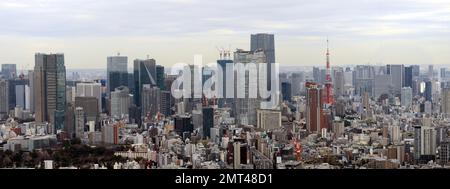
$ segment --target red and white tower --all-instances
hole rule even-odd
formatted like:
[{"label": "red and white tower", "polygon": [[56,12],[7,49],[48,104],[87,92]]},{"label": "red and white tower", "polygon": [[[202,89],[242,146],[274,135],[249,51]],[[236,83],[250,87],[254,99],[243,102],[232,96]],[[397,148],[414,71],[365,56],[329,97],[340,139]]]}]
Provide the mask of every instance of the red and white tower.
[{"label": "red and white tower", "polygon": [[327,44],[326,63],[326,72],[325,91],[325,95],[324,104],[329,106],[334,104],[334,100],[333,87],[331,75],[330,59],[329,46],[329,42],[327,38]]}]

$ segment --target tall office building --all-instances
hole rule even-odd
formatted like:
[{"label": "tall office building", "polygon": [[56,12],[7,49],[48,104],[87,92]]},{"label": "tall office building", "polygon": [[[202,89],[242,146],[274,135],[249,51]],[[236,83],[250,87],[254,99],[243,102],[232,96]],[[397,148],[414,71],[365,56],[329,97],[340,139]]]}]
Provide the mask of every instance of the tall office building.
[{"label": "tall office building", "polygon": [[412,105],[412,97],[413,99],[412,93],[412,89],[409,87],[404,87],[403,89],[402,87],[401,96],[401,106],[408,108]]},{"label": "tall office building", "polygon": [[85,112],[86,122],[94,121],[96,124],[98,121],[99,116],[98,107],[98,99],[95,97],[75,97],[75,106],[76,108],[79,107],[83,108],[84,114]]},{"label": "tall office building", "polygon": [[9,92],[9,85],[7,80],[1,79],[0,82],[0,114],[7,114],[9,111],[9,98],[8,100]]},{"label": "tall office building", "polygon": [[156,83],[157,87],[161,89],[162,91],[166,90],[166,87],[164,82],[165,76],[165,71],[164,66],[158,65],[156,65]]},{"label": "tall office building", "polygon": [[442,113],[449,115],[450,115],[450,88],[444,88],[442,91],[443,95],[442,93]]},{"label": "tall office building", "polygon": [[281,85],[281,92],[283,101],[291,101],[292,97],[292,87],[291,83],[287,82],[282,82]]},{"label": "tall office building", "polygon": [[306,121],[307,131],[315,133],[320,132],[323,127],[324,129],[323,118],[323,112],[322,105],[323,107],[322,96],[322,90],[317,84],[313,83],[307,83],[306,110]]},{"label": "tall office building", "polygon": [[98,108],[99,106],[98,112],[102,112],[101,107],[102,109],[102,97],[101,84],[99,83],[77,83],[76,86],[76,97],[93,97],[97,98],[98,102]]},{"label": "tall office building", "polygon": [[4,79],[13,79],[17,77],[17,73],[16,64],[2,64],[1,70],[2,76],[3,74]]},{"label": "tall office building", "polygon": [[34,90],[34,80],[33,82],[34,76],[34,70],[30,70],[28,73],[28,75],[30,95],[29,109],[31,113],[34,113],[35,109],[35,105],[34,101],[35,97]]},{"label": "tall office building", "polygon": [[291,84],[292,96],[299,96],[303,93],[302,92],[304,93],[304,80],[305,82],[304,74],[303,72],[299,72],[297,73],[292,73],[291,78]]},{"label": "tall office building", "polygon": [[127,87],[123,86],[115,89],[115,91],[111,92],[111,117],[118,119],[125,118],[128,114],[129,116],[129,108],[131,107],[132,101],[131,97],[129,93],[129,89]]},{"label": "tall office building", "polygon": [[252,34],[251,37],[251,51],[263,50],[264,54],[266,55],[266,59],[264,63],[273,64],[271,63],[276,63],[275,54],[275,44],[274,35],[272,34],[267,34],[261,33],[259,34]]},{"label": "tall office building", "polygon": [[143,90],[143,85],[157,86],[156,73],[156,61],[153,59],[141,60],[137,59],[135,60],[134,61],[134,96],[134,103],[137,107],[141,107],[141,98],[141,94]]},{"label": "tall office building", "polygon": [[405,85],[403,86],[413,88],[413,67],[411,66],[407,66],[409,67],[405,67],[405,71],[404,75],[405,81],[404,80]]},{"label": "tall office building", "polygon": [[404,69],[404,65],[387,65],[387,74],[392,76],[393,91],[392,91],[394,95],[399,96],[401,95],[401,90],[403,86],[404,88],[404,76],[405,72]]},{"label": "tall office building", "polygon": [[[217,60],[217,65],[223,70],[217,74],[218,78],[222,78],[222,83],[220,84],[215,85],[218,86],[218,90],[217,90],[220,95],[218,99],[218,107],[221,108],[232,103],[232,99],[227,99],[227,87],[230,83],[230,78],[227,78],[227,71],[227,66],[231,68],[233,68],[233,60],[229,59],[228,53],[227,52],[225,57],[221,56],[220,60]],[[230,70],[229,72],[234,72],[234,70]],[[232,74],[228,74],[229,75],[234,75],[234,73]],[[231,86],[233,86],[233,82]]]},{"label": "tall office building", "polygon": [[355,94],[358,95],[362,95],[364,92],[368,92],[371,97],[374,93],[373,94],[373,89],[375,74],[375,70],[373,66],[365,65],[359,65],[355,68],[353,77],[355,88]]},{"label": "tall office building", "polygon": [[374,97],[377,101],[382,95],[391,95],[393,86],[392,81],[392,76],[390,75],[376,75],[374,81],[374,91],[373,89],[374,95]]},{"label": "tall office building", "polygon": [[428,78],[431,80],[435,79],[434,78],[434,66],[433,65],[429,65],[428,70]]},{"label": "tall office building", "polygon": [[434,127],[422,126],[415,126],[415,134],[414,138],[415,146],[415,152],[414,150],[416,160],[429,159],[430,156],[432,160],[436,154],[436,131]]},{"label": "tall office building", "polygon": [[430,101],[430,103],[433,99],[432,98],[433,86],[433,82],[431,81],[427,81],[425,84],[425,92],[424,94],[426,101]]},{"label": "tall office building", "polygon": [[[16,96],[17,96],[16,92],[16,88],[20,91],[17,91],[21,93],[25,91],[25,86],[29,83],[27,79],[19,79],[15,78],[17,79],[12,79],[8,80],[9,88],[9,109],[14,109],[16,106]],[[19,97],[23,97],[23,94],[22,96]],[[26,107],[21,106],[24,108]]]},{"label": "tall office building", "polygon": [[334,94],[336,99],[341,96],[344,95],[345,89],[345,80],[344,71],[342,70],[336,70],[338,71],[334,72]]},{"label": "tall office building", "polygon": [[170,91],[161,91],[161,96],[160,113],[166,116],[170,116],[172,114],[171,105],[172,98],[171,93]]},{"label": "tall office building", "polygon": [[35,97],[34,100],[36,114],[35,115],[36,122],[40,123],[45,122],[50,122],[55,126],[54,132],[64,129],[66,98],[66,69],[64,63],[64,54],[45,54],[37,53],[35,56],[34,79],[34,93]]},{"label": "tall office building", "polygon": [[261,50],[263,51],[265,55],[265,59],[264,63],[268,63],[266,79],[268,80],[267,84],[267,89],[271,89],[271,83],[272,79],[271,75],[272,71],[270,66],[269,65],[276,63],[275,52],[275,42],[274,35],[272,34],[258,33],[260,34],[252,34],[251,37],[251,51],[255,52],[256,51]]},{"label": "tall office building", "polygon": [[141,92],[142,102],[142,116],[144,116],[148,118],[152,118],[156,116],[159,111],[160,113],[161,97],[161,91],[159,88],[155,87],[151,87],[151,85],[145,84],[147,85],[143,85],[142,94]]},{"label": "tall office building", "polygon": [[204,139],[210,137],[211,129],[212,128],[214,127],[214,109],[211,107],[203,107],[202,111],[203,125],[202,123],[203,129],[203,135],[202,135]]},{"label": "tall office building", "polygon": [[[260,108],[260,99],[256,96],[251,97],[251,93],[258,92],[250,89],[258,89],[257,79],[264,79],[258,77],[258,73],[254,71],[244,70],[237,69],[237,72],[235,81],[235,97],[238,97],[239,91],[244,94],[243,98],[235,98],[234,112],[236,116],[237,123],[243,125],[256,125],[256,109]],[[243,64],[254,63],[258,64],[265,62],[266,58],[263,51],[245,51],[238,49],[234,54],[234,62]],[[244,79],[243,76],[245,76],[245,81],[237,81]]]},{"label": "tall office building", "polygon": [[413,65],[409,66],[413,68],[412,69],[413,77],[419,77],[420,75],[420,66],[418,65]]},{"label": "tall office building", "polygon": [[77,107],[75,110],[75,138],[82,138],[84,134],[85,128],[86,118],[85,120],[85,115],[84,111],[82,107]]},{"label": "tall office building", "polygon": [[24,109],[29,110],[30,106],[29,104],[30,102],[30,98],[31,94],[30,93],[30,89],[28,85],[16,85],[15,88],[15,106],[19,106],[23,108]]},{"label": "tall office building", "polygon": [[127,86],[128,84],[128,57],[124,56],[120,56],[120,54],[116,55],[118,56],[111,56],[107,57],[107,89],[108,93],[112,91],[116,88],[122,86]]},{"label": "tall office building", "polygon": [[64,130],[68,135],[70,140],[71,139],[75,137],[75,130],[76,132],[75,125],[75,107],[73,103],[67,103],[66,109],[65,114],[66,112],[65,119],[65,126]]},{"label": "tall office building", "polygon": [[441,68],[440,71],[440,76],[441,80],[445,79],[446,77],[446,68]]}]

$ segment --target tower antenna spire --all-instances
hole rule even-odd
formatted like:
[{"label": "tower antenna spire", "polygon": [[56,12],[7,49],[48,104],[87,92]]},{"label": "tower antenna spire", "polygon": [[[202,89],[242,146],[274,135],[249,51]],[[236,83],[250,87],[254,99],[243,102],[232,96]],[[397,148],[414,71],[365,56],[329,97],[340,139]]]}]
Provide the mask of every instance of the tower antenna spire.
[{"label": "tower antenna spire", "polygon": [[330,105],[334,104],[334,100],[333,87],[331,75],[330,57],[329,48],[329,40],[327,35],[327,43],[326,62],[326,80],[325,84],[326,92],[325,100],[324,100],[326,105]]}]

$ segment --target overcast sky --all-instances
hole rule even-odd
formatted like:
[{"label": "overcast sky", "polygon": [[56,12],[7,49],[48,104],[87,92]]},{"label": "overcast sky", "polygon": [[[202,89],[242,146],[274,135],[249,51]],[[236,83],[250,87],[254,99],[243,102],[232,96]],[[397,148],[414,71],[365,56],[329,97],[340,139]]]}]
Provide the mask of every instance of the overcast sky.
[{"label": "overcast sky", "polygon": [[52,53],[61,52],[65,54],[66,67],[71,68],[106,68],[106,56],[120,54],[129,56],[129,68],[134,58],[144,58],[148,55],[156,59],[158,64],[169,66],[179,62],[192,63],[194,54],[203,54],[205,63],[215,61],[219,55],[216,47],[249,49],[250,33],[274,33],[276,37],[276,60],[283,65],[298,65],[302,66],[325,65],[326,38],[329,36],[333,65],[356,64],[450,64],[450,3],[446,0],[307,0],[242,0],[238,1],[192,0],[0,0],[0,63],[18,63],[18,69],[32,69],[34,65],[34,52]]}]

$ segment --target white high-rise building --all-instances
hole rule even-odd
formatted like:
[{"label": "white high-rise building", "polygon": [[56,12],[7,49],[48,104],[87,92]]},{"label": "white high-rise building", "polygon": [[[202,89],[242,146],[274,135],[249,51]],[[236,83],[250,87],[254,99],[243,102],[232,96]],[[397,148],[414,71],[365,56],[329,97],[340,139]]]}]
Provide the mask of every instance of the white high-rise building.
[{"label": "white high-rise building", "polygon": [[102,112],[102,98],[101,84],[99,83],[77,83],[76,88],[76,97],[93,97],[97,98],[98,102],[99,112]]},{"label": "white high-rise building", "polygon": [[129,113],[129,109],[131,105],[131,97],[129,93],[129,89],[126,87],[119,87],[114,90],[116,91],[111,92],[111,117],[118,119],[120,119],[126,117]]},{"label": "white high-rise building", "polygon": [[404,87],[403,89],[402,87],[401,96],[401,106],[408,108],[409,107],[412,105],[412,89],[409,87]]},{"label": "white high-rise building", "polygon": [[420,159],[422,155],[436,155],[436,131],[434,127],[422,126],[415,126],[414,129],[415,136],[414,137],[414,144],[415,142],[414,151],[415,156],[414,154],[416,160]]}]

